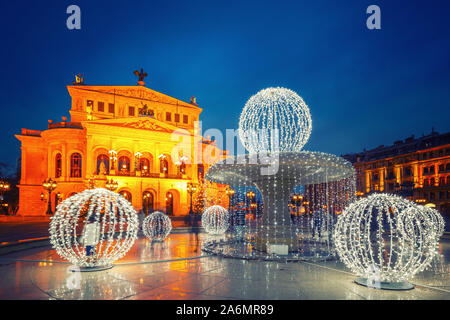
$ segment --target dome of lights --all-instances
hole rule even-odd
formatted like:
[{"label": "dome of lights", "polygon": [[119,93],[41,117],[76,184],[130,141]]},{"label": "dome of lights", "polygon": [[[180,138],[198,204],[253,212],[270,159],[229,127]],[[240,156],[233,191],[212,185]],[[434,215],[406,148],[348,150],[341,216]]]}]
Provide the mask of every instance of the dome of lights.
[{"label": "dome of lights", "polygon": [[260,91],[249,99],[244,107],[239,119],[239,137],[243,145],[250,153],[269,152],[296,152],[301,150],[308,140],[310,136],[312,128],[312,122],[310,112],[308,107],[302,98],[296,93],[289,89],[277,87],[271,87]]},{"label": "dome of lights", "polygon": [[124,256],[132,246],[137,237],[139,223],[137,214],[129,202],[120,195],[102,188],[96,188],[86,190],[66,199],[58,205],[55,215],[51,219],[49,231],[50,235],[50,242],[60,256],[77,266],[89,268],[110,266],[116,260]]},{"label": "dome of lights", "polygon": [[410,201],[395,195],[385,194],[374,194],[350,204],[339,217],[333,234],[335,246],[340,259],[356,274],[361,277],[363,284],[371,279],[378,283],[405,283],[417,273],[425,269],[431,262],[436,252],[435,232],[430,219],[426,218],[420,207]]},{"label": "dome of lights", "polygon": [[215,205],[210,207],[205,210],[202,216],[202,225],[206,232],[210,234],[217,235],[222,234],[226,232],[229,226],[229,215],[227,210],[221,206]]},{"label": "dome of lights", "polygon": [[159,211],[157,211],[152,213],[144,219],[142,225],[142,229],[145,236],[151,240],[156,241],[163,241],[169,234],[172,229],[172,224],[170,218],[165,214]]}]

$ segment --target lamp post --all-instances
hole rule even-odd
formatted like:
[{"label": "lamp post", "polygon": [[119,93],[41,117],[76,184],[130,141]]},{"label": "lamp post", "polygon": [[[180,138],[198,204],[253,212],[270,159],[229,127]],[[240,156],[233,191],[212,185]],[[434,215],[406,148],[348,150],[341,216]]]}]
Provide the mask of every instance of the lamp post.
[{"label": "lamp post", "polygon": [[[51,195],[52,191],[56,189],[58,183],[50,178],[46,179],[48,180],[44,180],[43,184],[42,184],[44,188],[48,191],[48,205],[46,214],[51,215],[53,214],[51,206]],[[42,198],[42,193],[41,195],[41,200]]]},{"label": "lamp post", "polygon": [[7,181],[1,180],[0,181],[0,191],[1,203],[0,203],[3,209],[3,203],[4,199],[3,196],[4,192],[6,192],[10,190],[10,185]]},{"label": "lamp post", "polygon": [[193,193],[195,193],[197,189],[197,186],[194,184],[190,182],[187,185],[187,191],[190,195],[190,206],[189,215],[190,215],[194,214],[192,204],[192,197]]},{"label": "lamp post", "polygon": [[108,189],[108,190],[113,192],[117,189],[118,185],[117,181],[115,181],[112,179],[109,180],[108,179],[105,185],[106,189]]},{"label": "lamp post", "polygon": [[255,197],[255,192],[253,191],[249,191],[246,193],[246,197],[249,199],[250,203],[250,212],[253,213],[253,207],[254,209],[253,202],[253,201]]},{"label": "lamp post", "polygon": [[297,217],[299,214],[299,210],[300,206],[302,203],[303,199],[303,195],[299,194],[293,194],[292,197],[292,201],[295,206],[295,212]]},{"label": "lamp post", "polygon": [[228,186],[225,191],[227,196],[229,197],[229,208],[228,210],[231,217],[231,224],[234,225],[234,218],[233,214],[231,210],[231,198],[234,196],[235,192],[236,191],[229,186]]}]

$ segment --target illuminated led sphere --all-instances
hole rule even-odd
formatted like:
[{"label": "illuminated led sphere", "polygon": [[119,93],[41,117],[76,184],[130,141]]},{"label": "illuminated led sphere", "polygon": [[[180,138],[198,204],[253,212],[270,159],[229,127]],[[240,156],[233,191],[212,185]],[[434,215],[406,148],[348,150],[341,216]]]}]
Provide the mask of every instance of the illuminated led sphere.
[{"label": "illuminated led sphere", "polygon": [[155,211],[145,218],[142,225],[142,229],[145,236],[150,239],[154,241],[164,241],[169,234],[172,229],[172,224],[170,218],[165,214],[159,211]]},{"label": "illuminated led sphere", "polygon": [[229,215],[227,210],[221,206],[215,205],[210,207],[205,210],[202,216],[202,225],[206,232],[210,234],[217,235],[222,234],[226,232],[229,226]]},{"label": "illuminated led sphere", "polygon": [[436,235],[438,239],[444,234],[445,228],[445,222],[441,214],[435,209],[430,207],[424,206],[420,206],[423,211],[425,216],[429,219],[430,219],[433,226],[435,230]]},{"label": "illuminated led sphere", "polygon": [[417,273],[429,266],[436,252],[436,236],[430,220],[423,213],[420,207],[410,201],[395,195],[385,194],[373,194],[350,204],[339,217],[336,226],[333,236],[336,249],[340,259],[356,274],[364,279],[371,279],[383,283],[405,283]]},{"label": "illuminated led sphere", "polygon": [[139,223],[137,214],[130,203],[120,195],[102,188],[96,188],[86,190],[66,199],[58,205],[55,215],[51,219],[49,231],[50,235],[50,242],[60,256],[77,266],[90,268],[111,266],[113,262],[125,255],[132,246],[137,238]]},{"label": "illuminated led sphere", "polygon": [[250,153],[269,152],[296,152],[301,150],[308,140],[310,136],[312,128],[312,122],[310,112],[308,107],[302,98],[296,93],[289,89],[277,87],[278,88],[271,87],[260,91],[248,100],[241,113],[239,123],[239,137],[243,145]]}]

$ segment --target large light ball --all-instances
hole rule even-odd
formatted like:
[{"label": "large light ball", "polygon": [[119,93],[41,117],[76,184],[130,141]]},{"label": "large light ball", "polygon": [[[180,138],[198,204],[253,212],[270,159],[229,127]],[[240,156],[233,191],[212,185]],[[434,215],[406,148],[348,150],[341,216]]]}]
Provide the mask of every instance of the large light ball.
[{"label": "large light ball", "polygon": [[155,211],[145,218],[142,225],[142,229],[145,236],[150,239],[154,241],[163,241],[169,234],[172,229],[172,224],[170,218],[165,214],[159,211]]},{"label": "large light ball", "polygon": [[398,283],[405,282],[419,272],[425,269],[431,262],[436,252],[435,232],[430,221],[423,213],[419,207],[410,201],[395,195],[385,194],[374,194],[350,204],[339,217],[333,236],[336,249],[340,259],[356,274],[366,279],[370,279],[379,283]]},{"label": "large light ball", "polygon": [[202,225],[206,232],[210,234],[217,235],[222,234],[226,232],[229,226],[229,216],[228,211],[224,208],[218,205],[215,205],[210,207],[205,210],[202,216]]},{"label": "large light ball", "polygon": [[80,267],[102,267],[109,266],[115,261],[125,255],[132,246],[137,238],[139,223],[137,214],[129,202],[120,195],[102,188],[96,188],[83,191],[68,198],[59,204],[55,214],[51,219],[49,232],[51,243],[61,257]]},{"label": "large light ball", "polygon": [[296,152],[301,150],[308,140],[310,136],[312,128],[312,122],[310,112],[308,107],[302,98],[296,93],[289,89],[279,87],[275,88],[271,87],[260,91],[249,99],[244,107],[240,116],[239,125],[239,137],[243,145],[250,153],[269,152]]}]

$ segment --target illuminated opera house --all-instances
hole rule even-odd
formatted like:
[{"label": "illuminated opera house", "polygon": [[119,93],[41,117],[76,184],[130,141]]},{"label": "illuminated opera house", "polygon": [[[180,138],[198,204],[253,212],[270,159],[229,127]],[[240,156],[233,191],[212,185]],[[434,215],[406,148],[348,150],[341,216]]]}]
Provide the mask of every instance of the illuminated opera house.
[{"label": "illuminated opera house", "polygon": [[[147,213],[157,209],[174,216],[186,215],[189,211],[190,203],[189,187],[198,184],[211,164],[225,156],[225,152],[217,148],[214,142],[203,138],[198,123],[201,110],[192,96],[188,103],[145,87],[141,77],[138,85],[126,86],[107,86],[85,85],[82,79],[78,77],[76,82],[66,87],[71,97],[70,122],[63,116],[61,122],[48,121],[48,129],[42,131],[23,129],[20,135],[15,135],[21,142],[21,174],[19,188],[19,215],[45,215],[50,194],[51,211],[55,211],[55,205],[64,199],[89,187],[101,187],[110,186],[130,201],[135,209]],[[56,182],[56,188],[50,193],[43,186],[43,181],[50,179]],[[209,156],[208,161],[203,161],[205,154]]]}]

